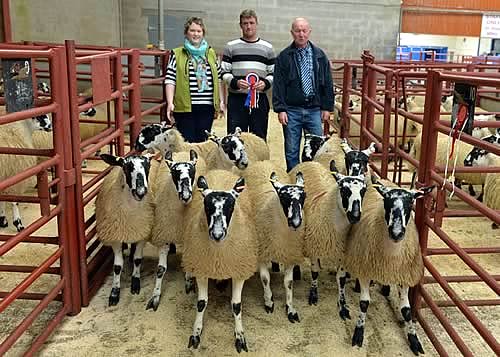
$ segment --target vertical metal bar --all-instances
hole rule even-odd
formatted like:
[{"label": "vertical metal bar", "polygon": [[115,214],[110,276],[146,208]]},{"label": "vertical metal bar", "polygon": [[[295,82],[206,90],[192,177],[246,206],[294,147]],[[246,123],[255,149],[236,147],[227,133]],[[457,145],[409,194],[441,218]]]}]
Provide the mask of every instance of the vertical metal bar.
[{"label": "vertical metal bar", "polygon": [[[391,129],[392,120],[391,119],[392,90],[392,84],[393,72],[386,73],[385,84],[384,107],[384,119],[382,139],[382,150],[381,173],[381,177],[385,179],[388,177],[389,148],[389,144]],[[397,146],[397,122],[398,121],[394,122],[395,128],[394,130],[396,143]]]},{"label": "vertical metal bar", "polygon": [[80,273],[81,297],[81,302],[83,306],[88,306],[89,302],[88,287],[88,278],[85,231],[85,220],[83,202],[81,161],[80,142],[79,113],[77,91],[77,69],[75,49],[75,41],[66,39],[65,43],[67,67],[67,79],[69,103],[69,115],[71,128],[70,132],[71,142],[72,154],[75,176],[75,185],[74,189],[75,205],[74,211],[75,221],[74,226],[77,230]]},{"label": "vertical metal bar", "polygon": [[[113,90],[121,92],[118,98],[114,99],[114,113],[115,127],[120,130],[120,134],[117,139],[118,149],[118,155],[123,156],[125,153],[124,142],[125,144],[124,135],[123,103],[122,88],[122,73],[121,52],[118,51],[118,54],[112,58],[113,78]],[[110,114],[110,111],[107,112]]]},{"label": "vertical metal bar", "polygon": [[350,91],[352,84],[352,68],[348,62],[344,62],[343,83],[343,87],[342,91],[343,95],[342,100],[342,106],[340,126],[340,136],[343,138],[349,137],[350,127],[349,107],[350,99]]},{"label": "vertical metal bar", "polygon": [[63,210],[58,219],[58,228],[60,236],[60,244],[63,248],[62,267],[62,273],[66,280],[64,295],[65,300],[71,298],[69,314],[74,315],[78,314],[81,310],[80,270],[78,260],[78,240],[75,208],[76,210],[75,193],[75,176],[72,155],[65,153],[65,147],[70,147],[70,143],[63,142],[71,137],[69,109],[68,89],[65,84],[68,83],[66,57],[64,48],[56,48],[52,50],[55,54],[54,60],[49,63],[51,78],[52,99],[59,104],[58,109],[53,113],[54,133],[54,150],[63,158],[63,163],[56,166],[56,177],[62,178],[58,185],[59,198],[64,204]]},{"label": "vertical metal bar", "polygon": [[130,125],[130,139],[131,147],[132,149],[141,129],[141,124],[142,120],[141,113],[141,96],[140,73],[140,62],[139,64],[140,57],[140,53],[138,49],[134,49],[131,55],[128,56],[128,83],[133,85],[132,89],[129,92],[129,115],[134,117],[134,121]]}]

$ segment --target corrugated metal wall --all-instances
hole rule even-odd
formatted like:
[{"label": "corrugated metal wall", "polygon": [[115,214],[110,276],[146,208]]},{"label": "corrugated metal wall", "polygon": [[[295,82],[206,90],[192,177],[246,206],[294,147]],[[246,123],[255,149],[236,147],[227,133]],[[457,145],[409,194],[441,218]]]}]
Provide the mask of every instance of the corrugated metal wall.
[{"label": "corrugated metal wall", "polygon": [[467,9],[471,10],[494,11],[500,11],[500,0],[403,0],[403,6],[422,7],[440,8],[449,9]]}]

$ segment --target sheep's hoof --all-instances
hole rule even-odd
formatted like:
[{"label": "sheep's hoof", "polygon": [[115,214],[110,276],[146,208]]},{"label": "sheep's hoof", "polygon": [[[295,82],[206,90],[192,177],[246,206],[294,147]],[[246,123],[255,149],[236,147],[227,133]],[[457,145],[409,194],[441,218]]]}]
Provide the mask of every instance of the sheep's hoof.
[{"label": "sheep's hoof", "polygon": [[475,196],[476,194],[476,193],[472,185],[470,185],[469,188],[469,193],[471,196]]},{"label": "sheep's hoof", "polygon": [[168,255],[172,255],[176,254],[176,245],[174,244],[170,244],[169,246],[169,250]]},{"label": "sheep's hoof", "polygon": [[477,198],[477,199],[479,202],[483,202],[483,193],[481,193]]},{"label": "sheep's hoof", "polygon": [[273,262],[271,262],[272,266],[272,272],[280,272],[280,268],[279,263]]},{"label": "sheep's hoof", "polygon": [[293,280],[296,281],[300,281],[301,279],[301,272],[300,267],[301,266],[297,265],[293,267]]},{"label": "sheep's hoof", "polygon": [[353,289],[354,292],[359,293],[361,292],[360,284],[358,279],[356,279],[355,285]]},{"label": "sheep's hoof", "polygon": [[418,353],[424,354],[424,351],[422,346],[416,334],[408,334],[408,339],[410,346],[410,348],[415,355],[417,356],[420,354]]},{"label": "sheep's hoof", "polygon": [[189,294],[191,292],[195,293],[196,291],[194,280],[195,279],[191,278],[185,281],[185,290],[186,294]]},{"label": "sheep's hoof", "polygon": [[318,301],[318,294],[317,287],[312,287],[310,288],[309,297],[309,305],[317,305]]},{"label": "sheep's hoof", "polygon": [[22,223],[21,219],[17,219],[13,221],[13,223],[17,230],[17,232],[22,232],[20,231],[24,230],[24,227]]},{"label": "sheep's hoof", "polygon": [[7,227],[8,227],[8,222],[5,216],[0,216],[0,227],[4,228]]},{"label": "sheep's hoof", "polygon": [[347,319],[349,319],[350,321],[351,318],[349,309],[344,305],[342,305],[339,310],[339,315],[341,319],[345,321]]},{"label": "sheep's hoof", "polygon": [[266,305],[264,306],[265,308],[266,313],[273,313],[274,311],[274,304],[273,302],[271,306]]},{"label": "sheep's hoof", "polygon": [[498,229],[499,227],[499,225],[495,223],[492,223],[491,228],[494,229]]},{"label": "sheep's hoof", "polygon": [[111,293],[109,297],[109,301],[108,306],[114,306],[118,304],[120,297],[120,288],[117,288],[115,287],[111,289]]},{"label": "sheep's hoof", "polygon": [[351,278],[351,274],[349,272],[345,272],[345,277],[346,279],[350,279]]},{"label": "sheep's hoof", "polygon": [[242,351],[248,352],[248,350],[245,337],[243,337],[245,336],[241,333],[237,335],[235,341],[235,347],[238,353],[239,353]]},{"label": "sheep's hoof", "polygon": [[291,323],[300,322],[300,320],[297,312],[295,311],[289,311],[289,307],[287,304],[286,307],[287,315],[288,319]]},{"label": "sheep's hoof", "polygon": [[352,339],[352,346],[355,346],[362,347],[364,336],[364,326],[356,326],[355,329]]},{"label": "sheep's hoof", "polygon": [[191,335],[189,339],[188,348],[194,347],[192,348],[197,349],[200,343],[200,338],[199,334],[198,336]]},{"label": "sheep's hoof", "polygon": [[136,277],[132,277],[131,282],[131,293],[134,294],[139,294],[140,292],[140,278]]},{"label": "sheep's hoof", "polygon": [[225,279],[223,280],[217,280],[215,285],[216,289],[220,292],[224,292],[228,286],[229,282],[229,279]]},{"label": "sheep's hoof", "polygon": [[382,291],[380,291],[383,296],[388,297],[390,294],[390,285],[382,285],[381,290]]},{"label": "sheep's hoof", "polygon": [[158,295],[153,295],[148,302],[146,309],[147,310],[152,309],[155,311],[157,311],[159,304],[160,300],[160,296]]}]

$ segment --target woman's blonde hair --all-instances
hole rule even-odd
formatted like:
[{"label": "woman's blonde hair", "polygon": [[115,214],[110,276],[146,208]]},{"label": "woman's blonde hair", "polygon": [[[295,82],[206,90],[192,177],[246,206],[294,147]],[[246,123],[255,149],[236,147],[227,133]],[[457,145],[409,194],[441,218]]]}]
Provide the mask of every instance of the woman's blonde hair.
[{"label": "woman's blonde hair", "polygon": [[203,22],[202,18],[198,17],[189,17],[186,21],[184,25],[184,35],[186,35],[190,26],[194,23],[198,25],[202,28],[203,34],[203,36],[205,36],[206,30],[205,26]]}]

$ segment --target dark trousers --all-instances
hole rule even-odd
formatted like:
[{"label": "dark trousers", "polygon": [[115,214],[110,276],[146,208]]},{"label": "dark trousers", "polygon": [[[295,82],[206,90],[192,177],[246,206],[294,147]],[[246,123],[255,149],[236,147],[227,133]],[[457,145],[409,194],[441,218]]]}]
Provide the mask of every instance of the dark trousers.
[{"label": "dark trousers", "polygon": [[184,113],[174,112],[174,116],[177,128],[187,142],[194,143],[202,142],[206,141],[207,137],[205,130],[210,131],[213,123],[215,110],[212,105],[192,105],[192,111]]},{"label": "dark trousers", "polygon": [[253,108],[250,113],[249,108],[244,106],[247,95],[244,94],[228,93],[227,112],[227,133],[234,133],[235,127],[240,127],[244,132],[249,131],[265,140],[266,140],[267,136],[268,125],[269,103],[266,93],[259,93],[258,108]]}]

